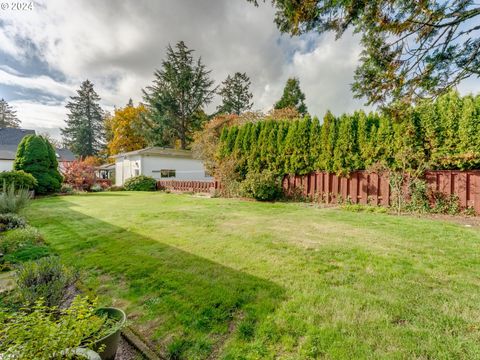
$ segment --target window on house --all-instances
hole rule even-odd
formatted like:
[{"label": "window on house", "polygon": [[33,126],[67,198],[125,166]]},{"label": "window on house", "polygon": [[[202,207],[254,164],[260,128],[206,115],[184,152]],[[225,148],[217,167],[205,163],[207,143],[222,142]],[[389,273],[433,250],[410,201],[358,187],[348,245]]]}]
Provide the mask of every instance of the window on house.
[{"label": "window on house", "polygon": [[165,178],[176,177],[176,170],[166,169],[162,169],[161,171],[160,169],[161,178]]}]

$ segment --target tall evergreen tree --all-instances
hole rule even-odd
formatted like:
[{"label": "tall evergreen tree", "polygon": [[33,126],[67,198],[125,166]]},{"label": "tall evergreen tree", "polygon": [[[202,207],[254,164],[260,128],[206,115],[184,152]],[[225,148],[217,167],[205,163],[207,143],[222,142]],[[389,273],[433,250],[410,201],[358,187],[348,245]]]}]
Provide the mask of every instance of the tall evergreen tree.
[{"label": "tall evergreen tree", "polygon": [[168,45],[166,59],[162,63],[162,69],[155,71],[153,84],[143,91],[145,103],[148,110],[146,120],[150,130],[151,144],[156,145],[174,145],[176,140],[180,141],[181,148],[185,149],[189,146],[193,132],[200,129],[205,119],[203,115],[202,107],[210,103],[215,92],[212,87],[214,82],[209,77],[210,71],[206,69],[200,58],[196,61],[193,56],[194,50],[188,49],[184,42],[180,40],[174,48]]},{"label": "tall evergreen tree", "polygon": [[225,81],[223,81],[218,93],[222,98],[222,104],[217,107],[218,113],[234,114],[239,115],[242,113],[251,109],[253,105],[252,101],[253,95],[250,90],[251,81],[245,73],[236,72],[233,76],[228,75]]},{"label": "tall evergreen tree", "polygon": [[311,121],[310,134],[309,146],[310,150],[311,164],[313,170],[319,170],[320,162],[320,157],[322,152],[321,135],[321,127],[319,119],[315,116]]},{"label": "tall evergreen tree", "polygon": [[335,145],[333,159],[333,169],[336,173],[346,175],[352,171],[360,168],[358,155],[357,132],[357,124],[355,116],[342,115],[339,120],[338,135]]},{"label": "tall evergreen tree", "polygon": [[322,151],[319,158],[318,165],[319,170],[328,171],[332,171],[333,167],[333,152],[335,147],[336,133],[336,119],[330,111],[327,111],[324,117],[320,135]]},{"label": "tall evergreen tree", "polygon": [[76,96],[72,96],[66,106],[69,111],[66,121],[67,126],[61,130],[64,143],[76,154],[83,158],[89,156],[93,156],[98,155],[103,146],[105,136],[104,131],[103,111],[99,104],[100,98],[94,89],[94,84],[87,79],[81,85]]},{"label": "tall evergreen tree", "polygon": [[275,109],[294,108],[298,111],[298,113],[304,116],[308,113],[306,104],[305,103],[305,94],[301,91],[299,79],[295,78],[289,78],[287,81],[281,98],[274,106]]},{"label": "tall evergreen tree", "polygon": [[14,110],[3,98],[1,99],[0,100],[0,128],[19,128],[20,122],[16,114],[16,110]]}]

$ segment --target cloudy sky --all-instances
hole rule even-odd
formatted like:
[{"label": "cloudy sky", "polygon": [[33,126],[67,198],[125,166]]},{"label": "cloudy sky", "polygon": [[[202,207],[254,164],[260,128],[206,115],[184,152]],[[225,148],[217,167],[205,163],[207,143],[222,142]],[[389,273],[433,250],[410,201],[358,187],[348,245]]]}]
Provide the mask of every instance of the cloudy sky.
[{"label": "cloudy sky", "polygon": [[[328,108],[335,113],[348,112],[362,107],[363,101],[353,99],[350,86],[360,49],[357,38],[348,35],[337,41],[330,35],[315,35],[293,38],[280,34],[273,23],[274,11],[268,3],[256,8],[245,0],[87,0],[48,0],[34,3],[33,10],[17,11],[10,9],[0,10],[0,98],[4,98],[16,108],[23,127],[50,133],[58,137],[60,127],[64,126],[65,104],[85,78],[93,81],[107,111],[116,106],[122,106],[131,98],[136,102],[141,101],[141,89],[151,83],[154,70],[160,67],[167,45],[182,40],[201,57],[218,85],[228,74],[238,71],[247,73],[252,81],[255,109],[267,111],[280,96],[286,79],[292,76],[299,77],[310,113],[322,116]],[[480,91],[479,79],[464,82],[459,89],[463,92]],[[216,108],[214,102],[207,111]],[[10,0],[2,1],[11,5]]]}]

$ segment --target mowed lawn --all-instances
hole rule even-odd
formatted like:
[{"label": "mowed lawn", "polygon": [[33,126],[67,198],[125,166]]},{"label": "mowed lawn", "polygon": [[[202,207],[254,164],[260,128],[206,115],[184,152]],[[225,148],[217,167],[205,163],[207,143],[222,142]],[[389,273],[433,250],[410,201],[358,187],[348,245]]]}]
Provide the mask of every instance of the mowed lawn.
[{"label": "mowed lawn", "polygon": [[304,204],[262,203],[225,199],[210,199],[187,195],[118,192],[49,198],[34,201],[27,213],[28,220],[43,232],[48,242],[66,262],[78,265],[89,273],[86,288],[96,289],[102,303],[120,306],[127,311],[132,327],[168,358],[187,359],[480,359],[480,229],[434,220],[316,208]]}]

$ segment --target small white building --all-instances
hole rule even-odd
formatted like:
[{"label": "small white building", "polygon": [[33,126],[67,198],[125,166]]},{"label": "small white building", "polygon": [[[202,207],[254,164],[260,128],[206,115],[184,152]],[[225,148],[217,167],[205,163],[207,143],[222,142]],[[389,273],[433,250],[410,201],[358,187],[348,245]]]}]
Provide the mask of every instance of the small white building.
[{"label": "small white building", "polygon": [[194,159],[191,151],[159,147],[148,147],[148,148],[120,154],[113,156],[115,160],[115,184],[121,186],[128,178],[140,175],[150,176],[158,180],[187,180],[210,181],[213,179],[206,171],[202,160]]}]

